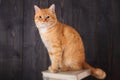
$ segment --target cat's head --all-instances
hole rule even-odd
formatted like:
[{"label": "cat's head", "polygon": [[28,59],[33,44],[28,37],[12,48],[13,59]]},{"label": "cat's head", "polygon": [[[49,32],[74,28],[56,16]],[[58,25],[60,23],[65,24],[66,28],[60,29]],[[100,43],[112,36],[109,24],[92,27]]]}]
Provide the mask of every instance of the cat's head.
[{"label": "cat's head", "polygon": [[42,9],[35,5],[34,7],[35,11],[35,18],[34,16],[35,22],[37,27],[40,28],[52,27],[57,21],[56,15],[55,12],[55,5],[53,4],[48,8]]}]

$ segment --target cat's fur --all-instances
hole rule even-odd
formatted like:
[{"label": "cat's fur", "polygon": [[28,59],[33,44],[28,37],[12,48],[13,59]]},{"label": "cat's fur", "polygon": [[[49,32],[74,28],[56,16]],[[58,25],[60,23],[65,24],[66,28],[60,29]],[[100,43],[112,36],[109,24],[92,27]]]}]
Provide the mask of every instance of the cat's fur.
[{"label": "cat's fur", "polygon": [[85,57],[84,46],[82,40],[80,36],[72,27],[62,23],[57,20],[55,12],[55,6],[54,4],[49,7],[50,8],[42,9],[41,9],[37,6],[36,5],[34,6],[35,10],[35,17],[34,17],[36,25],[38,29],[43,42],[47,49],[51,60],[51,65],[48,69],[52,72],[67,71],[73,70],[90,69],[92,75],[99,79],[104,79],[106,77],[106,73],[101,69],[97,68],[95,68],[91,66],[87,63],[86,64]]}]

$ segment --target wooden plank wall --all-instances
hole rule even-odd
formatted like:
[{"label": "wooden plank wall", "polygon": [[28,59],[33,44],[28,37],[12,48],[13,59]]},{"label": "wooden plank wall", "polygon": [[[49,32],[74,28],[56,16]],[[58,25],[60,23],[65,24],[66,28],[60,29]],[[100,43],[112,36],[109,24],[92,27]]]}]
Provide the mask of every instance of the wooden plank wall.
[{"label": "wooden plank wall", "polygon": [[112,61],[111,66],[112,64],[111,70],[112,68],[112,74],[111,77],[112,75],[112,80],[119,80],[120,78],[120,68],[119,70],[120,64],[120,36],[119,38],[120,30],[120,14],[119,16],[120,12],[120,4],[119,6],[120,1],[114,0],[112,0],[111,4],[112,2],[112,16],[111,20],[112,24],[112,59],[113,57]]},{"label": "wooden plank wall", "polygon": [[23,26],[23,1],[19,0],[15,1],[17,0],[0,0],[0,80],[21,80],[22,78],[22,58],[23,46],[22,48],[23,44],[23,28],[22,30]]},{"label": "wooden plank wall", "polygon": [[[86,58],[87,62],[93,66],[102,68],[103,69],[107,72],[107,78],[104,80],[119,80],[120,78],[120,68],[119,70],[120,64],[120,48],[120,40],[119,33],[120,27],[119,29],[120,23],[120,15],[119,3],[120,1],[114,0],[0,0],[0,80],[42,80],[42,78],[41,71],[46,70],[49,65],[50,65],[50,61],[48,56],[47,51],[42,42],[37,29],[34,22],[34,4],[35,4],[42,8],[48,7],[52,4],[55,3],[56,7],[56,12],[58,20],[69,25],[73,26],[80,34],[83,40],[85,46]],[[98,80],[93,77],[89,77],[84,79],[85,80]]]}]

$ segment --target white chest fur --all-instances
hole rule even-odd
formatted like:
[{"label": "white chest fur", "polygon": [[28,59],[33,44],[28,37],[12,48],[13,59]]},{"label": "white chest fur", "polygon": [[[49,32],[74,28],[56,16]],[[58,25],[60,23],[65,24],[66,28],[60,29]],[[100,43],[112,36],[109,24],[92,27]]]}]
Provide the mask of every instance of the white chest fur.
[{"label": "white chest fur", "polygon": [[40,28],[40,33],[42,33],[43,34],[47,32],[47,28],[42,28],[41,30]]},{"label": "white chest fur", "polygon": [[39,32],[43,34],[40,34],[42,39],[42,41],[49,52],[54,52],[54,48],[52,47],[52,43],[50,38],[48,36],[50,35],[45,34],[47,31],[47,29],[46,29],[39,30],[42,32]]}]

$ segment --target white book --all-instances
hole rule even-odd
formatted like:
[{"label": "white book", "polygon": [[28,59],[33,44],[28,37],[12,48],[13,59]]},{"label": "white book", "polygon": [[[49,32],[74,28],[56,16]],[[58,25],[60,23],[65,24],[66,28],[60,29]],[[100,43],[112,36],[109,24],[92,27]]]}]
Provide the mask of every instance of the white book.
[{"label": "white book", "polygon": [[90,70],[87,70],[75,71],[62,72],[56,73],[51,73],[51,72],[47,70],[48,71],[43,71],[42,74],[44,79],[47,78],[49,80],[53,80],[51,79],[58,80],[80,80],[90,75],[90,73],[91,75]]}]

